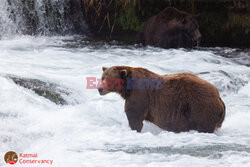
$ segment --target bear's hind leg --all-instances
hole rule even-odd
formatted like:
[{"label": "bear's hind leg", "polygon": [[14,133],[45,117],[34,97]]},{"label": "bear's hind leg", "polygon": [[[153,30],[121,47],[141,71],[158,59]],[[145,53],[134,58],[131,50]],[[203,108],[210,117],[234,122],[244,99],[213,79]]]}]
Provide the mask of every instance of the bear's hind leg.
[{"label": "bear's hind leg", "polygon": [[197,130],[198,132],[209,133],[213,133],[215,130],[215,126],[206,124],[200,124],[198,125],[197,126]]}]

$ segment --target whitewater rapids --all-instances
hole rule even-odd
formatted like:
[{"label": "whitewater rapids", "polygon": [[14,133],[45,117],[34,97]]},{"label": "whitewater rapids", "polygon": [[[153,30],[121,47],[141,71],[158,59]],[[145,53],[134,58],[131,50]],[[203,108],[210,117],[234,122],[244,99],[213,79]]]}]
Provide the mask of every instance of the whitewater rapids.
[{"label": "whitewater rapids", "polygon": [[[54,160],[53,166],[64,167],[102,166],[151,167],[193,166],[222,167],[228,166],[243,167],[250,167],[250,83],[249,52],[242,52],[244,60],[220,55],[234,53],[236,49],[224,48],[208,48],[197,50],[173,49],[163,49],[151,47],[143,47],[128,45],[120,45],[115,42],[110,44],[104,43],[93,43],[84,38],[71,36],[63,37],[49,37],[17,36],[13,38],[4,38],[0,40],[0,162],[0,166],[6,165],[3,159],[5,153],[11,150],[20,153],[38,154],[38,158]],[[111,94],[104,96],[100,96],[97,90],[86,89],[86,77],[95,77],[100,78],[102,73],[102,66],[110,67],[114,65],[126,65],[136,67],[143,67],[160,74],[187,72],[191,72],[212,83],[217,87],[226,106],[226,117],[221,129],[214,134],[198,133],[194,131],[182,133],[176,133],[164,131],[152,124],[145,122],[142,133],[137,133],[129,128],[126,116],[124,112],[124,102],[119,95]],[[5,76],[12,75],[22,77],[36,79],[46,82],[54,83],[70,90],[72,94],[65,97],[70,105],[58,105],[28,89],[19,86]],[[18,163],[14,166],[26,166]]]}]

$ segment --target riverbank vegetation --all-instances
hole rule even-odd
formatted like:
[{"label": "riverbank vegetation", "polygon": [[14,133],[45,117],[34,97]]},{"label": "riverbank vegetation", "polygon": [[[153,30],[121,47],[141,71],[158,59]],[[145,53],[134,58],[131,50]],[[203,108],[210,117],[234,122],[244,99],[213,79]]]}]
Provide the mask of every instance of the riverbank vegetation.
[{"label": "riverbank vegetation", "polygon": [[206,46],[238,46],[249,47],[250,39],[250,1],[246,0],[170,0],[83,0],[83,11],[87,19],[87,21],[93,33],[103,36],[109,39],[113,39],[115,37],[123,36],[131,37],[131,42],[136,33],[137,33],[148,18],[158,13],[166,7],[170,6],[193,14],[200,14],[199,20],[200,30],[203,36],[201,45]]}]

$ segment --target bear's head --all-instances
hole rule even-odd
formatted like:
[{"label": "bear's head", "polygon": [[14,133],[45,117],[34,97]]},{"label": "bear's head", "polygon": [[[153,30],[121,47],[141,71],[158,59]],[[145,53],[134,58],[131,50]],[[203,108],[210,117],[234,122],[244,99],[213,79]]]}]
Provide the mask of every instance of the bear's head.
[{"label": "bear's head", "polygon": [[100,94],[101,95],[105,95],[111,92],[115,92],[119,94],[123,97],[125,96],[124,87],[124,86],[126,83],[126,79],[125,79],[128,74],[129,70],[125,67],[119,66],[114,66],[109,68],[105,67],[102,68],[103,72],[101,80],[103,82],[98,86],[98,90]]},{"label": "bear's head", "polygon": [[193,15],[186,12],[184,12],[172,7],[168,7],[163,10],[163,11],[159,13],[157,22],[163,22],[167,24],[167,26],[164,26],[166,32],[171,32],[171,35],[176,37],[175,41],[182,39],[180,44],[183,44],[184,47],[188,45],[188,46],[192,46],[194,41],[195,42],[200,42],[201,36],[201,34],[199,30],[199,25],[197,19],[198,15]]},{"label": "bear's head", "polygon": [[197,42],[200,42],[201,38],[201,34],[199,30],[199,25],[197,20],[197,16],[189,14],[187,15],[186,15],[182,18],[181,22],[181,26],[184,34],[188,37]]}]

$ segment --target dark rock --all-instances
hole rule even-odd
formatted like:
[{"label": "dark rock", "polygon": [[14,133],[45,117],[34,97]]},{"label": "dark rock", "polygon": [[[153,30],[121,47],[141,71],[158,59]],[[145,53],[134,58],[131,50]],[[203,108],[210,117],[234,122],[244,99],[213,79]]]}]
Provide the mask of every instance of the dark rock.
[{"label": "dark rock", "polygon": [[64,96],[68,96],[70,94],[71,94],[67,89],[63,89],[59,87],[60,86],[53,83],[44,82],[37,79],[22,78],[15,76],[6,76],[12,80],[18,85],[28,89],[32,90],[37,94],[40,96],[42,96],[47,99],[59,105],[66,105],[68,104],[66,100],[62,97]]}]

